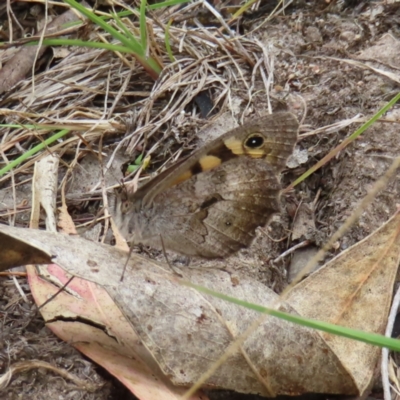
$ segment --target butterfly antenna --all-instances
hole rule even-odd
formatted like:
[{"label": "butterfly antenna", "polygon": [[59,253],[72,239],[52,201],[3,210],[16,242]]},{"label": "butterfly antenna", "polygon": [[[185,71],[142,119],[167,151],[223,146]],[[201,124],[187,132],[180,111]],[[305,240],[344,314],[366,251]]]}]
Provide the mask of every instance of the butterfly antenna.
[{"label": "butterfly antenna", "polygon": [[71,276],[65,284],[54,294],[50,297],[36,309],[39,310],[41,309],[56,297],[62,292],[66,289],[69,284],[74,278],[76,276]]},{"label": "butterfly antenna", "polygon": [[162,235],[160,233],[160,237],[162,248],[163,254],[165,258],[168,265],[174,274],[178,275],[180,278],[184,278],[183,277],[180,272],[179,272],[171,265],[169,261],[166,253],[166,249],[164,243]]},{"label": "butterfly antenna", "polygon": [[44,307],[60,294],[62,292],[63,292],[75,277],[76,276],[71,276],[65,284],[54,294],[50,297],[43,303],[39,306],[37,306],[35,311],[34,312],[33,316],[29,319],[25,326],[27,326],[32,322],[36,315],[38,311]]},{"label": "butterfly antenna", "polygon": [[120,283],[121,282],[123,281],[125,272],[129,261],[133,250],[133,247],[130,247],[130,249],[125,263],[123,269],[120,279]]}]

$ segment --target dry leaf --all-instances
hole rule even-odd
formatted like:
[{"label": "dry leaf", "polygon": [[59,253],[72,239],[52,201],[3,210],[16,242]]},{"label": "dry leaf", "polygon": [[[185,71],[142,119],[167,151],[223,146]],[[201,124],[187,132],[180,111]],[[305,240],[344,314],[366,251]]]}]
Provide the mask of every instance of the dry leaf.
[{"label": "dry leaf", "polygon": [[[199,293],[176,282],[168,268],[164,269],[160,264],[133,255],[123,282],[118,282],[127,253],[79,238],[44,232],[0,226],[1,235],[12,235],[16,241],[21,240],[30,242],[50,254],[56,255],[54,261],[71,273],[102,285],[127,318],[151,355],[168,377],[176,384],[187,385],[194,383],[210,364],[223,354],[228,345],[258,317],[257,313]],[[337,340],[331,336],[272,318],[268,318],[244,343],[242,353],[235,354],[207,382],[209,387],[225,388],[248,393],[260,393],[271,396],[278,394],[298,394],[308,392],[359,394],[372,375],[370,366],[379,356],[373,347],[362,344],[361,348],[352,341],[350,352],[355,359],[364,360],[367,352],[369,361],[366,371],[354,371],[349,366],[348,355],[335,346]],[[272,307],[278,300],[276,294],[261,284],[246,277],[234,276],[219,270],[197,270],[185,269],[185,279],[248,301]],[[329,265],[312,275],[293,290],[284,310],[305,315],[313,311],[312,316],[321,320],[328,320],[329,316],[343,313],[343,301],[333,301],[335,294],[332,290],[329,295],[330,314],[316,312],[327,291],[326,284],[320,281],[320,274],[333,265]],[[392,252],[397,248],[397,237],[394,233],[395,219],[365,240],[386,244],[388,250],[384,254],[396,260]],[[388,300],[374,301],[387,304],[390,300],[392,273],[379,274],[374,268],[372,272],[356,273],[357,288],[361,288],[360,283],[368,285],[372,280],[363,278],[380,276],[385,290],[379,289],[379,293],[384,294]],[[350,294],[355,285],[349,278],[343,280],[344,272],[334,273],[329,284],[333,288],[340,286],[341,292]],[[369,326],[376,326],[376,315],[369,310],[362,320]],[[105,323],[104,332],[111,332],[113,327]],[[351,321],[351,311],[347,310],[346,317]],[[262,377],[266,385],[259,382],[257,375]],[[351,248],[343,254],[351,254]],[[357,369],[364,368],[361,362]],[[3,269],[7,266],[0,262]],[[365,286],[367,292],[372,289]]]},{"label": "dry leaf", "polygon": [[315,230],[314,212],[313,207],[306,203],[301,203],[296,212],[295,219],[293,224],[292,233],[292,240],[297,240],[301,238],[306,238],[310,236]]},{"label": "dry leaf", "polygon": [[[104,289],[91,282],[76,278],[69,283],[66,290],[58,295],[42,309],[43,316],[48,326],[54,333],[65,341],[70,343],[87,356],[102,366],[115,376],[140,399],[156,399],[177,400],[183,393],[185,389],[172,386],[163,376],[157,365],[149,355],[123,315]],[[41,274],[30,275],[30,283],[36,302],[41,304],[57,291],[56,282],[61,286],[68,282],[69,277],[61,268],[53,264],[41,269]],[[198,395],[191,398],[198,399]]]},{"label": "dry leaf", "polygon": [[[287,298],[289,303],[303,316],[353,328],[376,333],[384,334],[388,314],[391,301],[394,282],[399,264],[400,246],[400,214],[398,213],[385,224],[366,238],[340,254],[320,269],[294,287],[289,293]],[[380,352],[379,348],[360,342],[325,333],[320,334],[340,359],[344,366],[353,376],[359,392],[363,393],[368,386],[372,378]]]}]

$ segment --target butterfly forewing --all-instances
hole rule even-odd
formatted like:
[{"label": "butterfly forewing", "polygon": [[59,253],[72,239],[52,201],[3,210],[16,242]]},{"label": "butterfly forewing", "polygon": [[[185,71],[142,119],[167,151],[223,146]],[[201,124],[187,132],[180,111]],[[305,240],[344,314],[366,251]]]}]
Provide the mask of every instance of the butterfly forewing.
[{"label": "butterfly forewing", "polygon": [[[208,170],[216,168],[222,163],[243,156],[254,158],[263,158],[279,173],[285,166],[287,159],[292,152],[297,139],[298,121],[292,113],[281,112],[270,115],[259,117],[244,125],[228,132],[194,152],[193,154],[179,161],[148,182],[133,195],[134,199],[143,198],[142,205],[150,204],[157,195],[168,188],[189,179],[193,176]],[[253,137],[256,133],[264,139],[261,148],[252,148],[246,145],[249,136]]]}]

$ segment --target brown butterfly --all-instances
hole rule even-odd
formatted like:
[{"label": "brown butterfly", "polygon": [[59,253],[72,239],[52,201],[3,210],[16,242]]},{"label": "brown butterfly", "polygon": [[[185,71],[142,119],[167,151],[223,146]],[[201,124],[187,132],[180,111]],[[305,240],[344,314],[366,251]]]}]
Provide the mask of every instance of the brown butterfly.
[{"label": "brown butterfly", "polygon": [[176,163],[142,186],[132,195],[123,190],[118,193],[112,206],[112,215],[120,231],[129,243],[134,244],[140,243],[160,248],[164,245],[168,249],[184,255],[211,258],[226,257],[251,244],[257,227],[266,225],[272,215],[280,210],[279,201],[280,187],[279,176],[297,140],[298,122],[293,114],[286,112],[281,112],[260,117],[226,133]]}]

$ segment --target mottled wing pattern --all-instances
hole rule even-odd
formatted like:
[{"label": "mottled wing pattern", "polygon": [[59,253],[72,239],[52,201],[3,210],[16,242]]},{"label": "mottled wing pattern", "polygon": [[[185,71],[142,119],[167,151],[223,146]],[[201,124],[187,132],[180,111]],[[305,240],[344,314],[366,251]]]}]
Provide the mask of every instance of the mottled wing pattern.
[{"label": "mottled wing pattern", "polygon": [[166,191],[155,205],[154,214],[163,219],[163,213],[168,212],[168,230],[164,230],[163,239],[167,242],[166,247],[175,251],[207,258],[225,257],[250,244],[254,238],[256,227],[265,226],[272,214],[279,211],[279,199],[280,185],[274,170],[263,160],[256,160],[243,157],[239,160],[229,161],[214,169],[198,175],[183,183]]},{"label": "mottled wing pattern", "polygon": [[170,167],[160,175],[147,183],[125,201],[116,203],[114,211],[128,241],[135,243],[140,242],[161,248],[161,235],[166,248],[182,254],[210,258],[225,257],[250,244],[254,237],[256,228],[265,225],[273,213],[279,211],[279,176],[297,140],[298,122],[294,115],[287,113],[277,113],[259,118],[227,133]]}]

